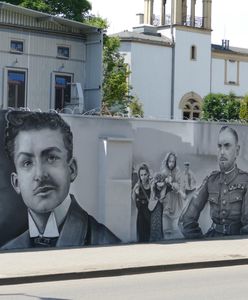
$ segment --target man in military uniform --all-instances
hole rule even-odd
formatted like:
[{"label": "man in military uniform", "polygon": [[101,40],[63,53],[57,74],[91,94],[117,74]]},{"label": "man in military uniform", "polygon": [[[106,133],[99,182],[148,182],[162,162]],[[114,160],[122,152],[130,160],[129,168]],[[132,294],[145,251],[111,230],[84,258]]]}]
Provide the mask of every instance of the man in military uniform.
[{"label": "man in military uniform", "polygon": [[187,238],[198,238],[203,236],[201,228],[199,226],[198,221],[200,214],[207,202],[210,204],[210,215],[213,222],[212,225],[206,234],[207,237],[230,235],[247,234],[248,232],[248,173],[237,168],[236,159],[239,153],[240,147],[238,143],[238,136],[235,130],[227,126],[223,126],[220,130],[218,140],[218,160],[220,171],[214,171],[207,177],[205,179],[200,187],[192,198],[186,210],[180,218],[180,224],[183,235]]}]

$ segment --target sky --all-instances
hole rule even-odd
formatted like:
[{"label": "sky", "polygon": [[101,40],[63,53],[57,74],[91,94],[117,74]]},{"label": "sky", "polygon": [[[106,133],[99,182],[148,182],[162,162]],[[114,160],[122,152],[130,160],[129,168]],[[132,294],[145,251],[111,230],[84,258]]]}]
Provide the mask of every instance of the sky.
[{"label": "sky", "polygon": [[[221,39],[228,39],[230,42],[230,46],[248,48],[248,20],[247,16],[248,12],[248,0],[212,0],[212,43],[221,44]],[[133,26],[138,25],[136,14],[144,12],[144,0],[127,0],[123,1],[117,0],[89,0],[92,5],[92,13],[107,19],[110,25],[108,32],[110,34],[119,32],[125,30],[130,30],[131,32]],[[160,14],[160,0],[154,0],[154,12],[156,16]],[[196,15],[202,16],[197,12],[200,12],[202,0],[197,0]]]}]

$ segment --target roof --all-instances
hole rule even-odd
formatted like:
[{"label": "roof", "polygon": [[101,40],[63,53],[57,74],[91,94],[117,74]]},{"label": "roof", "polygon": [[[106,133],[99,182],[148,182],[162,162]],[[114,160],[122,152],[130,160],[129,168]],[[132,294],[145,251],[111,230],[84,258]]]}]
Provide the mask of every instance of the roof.
[{"label": "roof", "polygon": [[132,31],[133,32],[128,31],[125,31],[117,33],[110,35],[113,36],[117,36],[119,37],[121,41],[125,41],[136,42],[152,44],[168,46],[171,46],[171,42],[172,43],[170,39],[164,36],[148,34]]},{"label": "roof", "polygon": [[220,51],[224,53],[237,54],[239,54],[248,55],[248,49],[244,48],[232,47],[231,46],[227,49],[222,46],[223,45],[212,44],[211,47],[212,45],[212,50]]},{"label": "roof", "polygon": [[6,10],[14,13],[18,13],[29,17],[35,18],[38,22],[47,21],[58,24],[64,26],[66,26],[77,29],[85,33],[91,32],[95,32],[99,31],[99,28],[93,26],[87,25],[83,23],[63,18],[63,17],[56,16],[41,12],[26,8],[19,6],[14,5],[4,2],[0,2],[0,11],[2,10]]}]

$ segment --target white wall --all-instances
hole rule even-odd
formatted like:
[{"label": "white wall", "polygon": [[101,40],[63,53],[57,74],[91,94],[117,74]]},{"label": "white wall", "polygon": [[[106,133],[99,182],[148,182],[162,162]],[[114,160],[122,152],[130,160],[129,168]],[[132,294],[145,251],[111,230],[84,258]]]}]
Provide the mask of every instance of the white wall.
[{"label": "white wall", "polygon": [[[202,98],[207,95],[210,91],[210,76],[211,54],[211,35],[206,33],[192,32],[184,30],[176,29],[175,32],[175,40],[176,44],[175,49],[175,74],[174,97],[174,108],[175,112],[174,117],[176,119],[182,119],[182,113],[179,109],[179,105],[180,101],[185,94],[192,91],[200,95]],[[197,60],[190,60],[191,50],[191,46],[196,46]]]},{"label": "white wall", "polygon": [[[91,106],[99,106],[101,96],[101,92],[100,88],[102,79],[101,66],[101,42],[99,42],[100,34],[93,38],[96,42],[95,48],[98,49],[94,52],[86,49],[86,45],[82,38],[79,39],[72,36],[35,33],[36,32],[20,31],[1,28],[0,33],[1,44],[0,45],[0,69],[3,70],[0,75],[0,93],[1,97],[0,102],[1,107],[7,108],[7,69],[10,68],[18,69],[27,71],[27,89],[26,106],[32,109],[40,108],[43,112],[53,107],[54,103],[54,79],[55,73],[68,74],[73,76],[73,81],[81,83],[82,89],[87,88],[92,90],[91,94],[86,92],[87,99],[89,103],[89,109],[94,108]],[[10,43],[11,39],[24,40],[24,54],[19,54],[10,53]],[[70,60],[57,58],[57,45],[70,46]],[[94,60],[90,59],[90,54],[94,54]],[[86,60],[88,59],[87,70],[86,69]],[[16,59],[19,62],[15,63]]]},{"label": "white wall", "polygon": [[132,94],[138,97],[143,104],[145,116],[150,117],[150,116],[157,117],[170,118],[171,86],[171,48],[162,46],[139,43],[132,43],[122,42],[120,50],[122,53],[126,53],[126,62],[130,64],[131,68],[130,83],[133,87]]},{"label": "white wall", "polygon": [[213,93],[219,93],[230,94],[228,93],[233,92],[238,96],[243,96],[248,93],[248,62],[240,61],[239,64],[239,85],[225,84],[225,60],[223,59],[212,58],[212,85],[211,89]]}]

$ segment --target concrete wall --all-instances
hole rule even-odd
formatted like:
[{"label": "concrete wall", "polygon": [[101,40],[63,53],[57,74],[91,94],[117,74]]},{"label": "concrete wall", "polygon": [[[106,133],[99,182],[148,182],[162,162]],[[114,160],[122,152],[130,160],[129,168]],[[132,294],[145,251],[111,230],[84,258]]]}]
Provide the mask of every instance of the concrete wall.
[{"label": "concrete wall", "polygon": [[[134,186],[137,182],[137,172],[140,164],[145,163],[149,166],[151,178],[157,173],[161,171],[162,162],[168,153],[172,151],[177,154],[177,166],[183,173],[185,161],[190,162],[190,167],[196,179],[195,188],[200,187],[204,179],[213,171],[219,169],[217,161],[217,142],[219,129],[223,124],[216,123],[181,121],[164,121],[160,120],[105,118],[85,116],[62,115],[66,122],[70,125],[74,135],[74,155],[78,163],[78,176],[71,186],[70,192],[74,195],[80,205],[99,222],[104,224],[124,242],[137,241],[136,225],[137,221],[137,209],[134,201],[131,196]],[[230,124],[231,127],[237,130],[239,137],[239,143],[241,148],[237,163],[242,170],[248,171],[248,149],[247,126]],[[6,206],[6,195],[3,199],[3,191],[12,191],[11,197],[15,199],[12,187],[7,179],[0,192],[0,212],[4,212],[0,225],[0,230],[6,230],[7,218],[11,212],[16,211],[18,200],[13,201],[13,207]],[[179,216],[184,208],[189,204],[190,198],[183,199],[183,204],[175,220],[173,235],[164,239],[183,238],[177,224]],[[200,217],[200,226],[205,233],[212,222],[211,221],[207,204]],[[18,234],[25,225],[25,219],[11,221],[11,227],[16,226],[16,233],[14,229],[9,236],[4,236],[2,243]],[[22,211],[18,208],[19,218],[26,213],[22,206]],[[6,164],[6,156],[2,154],[2,165]],[[4,123],[3,112],[1,116]]]}]

